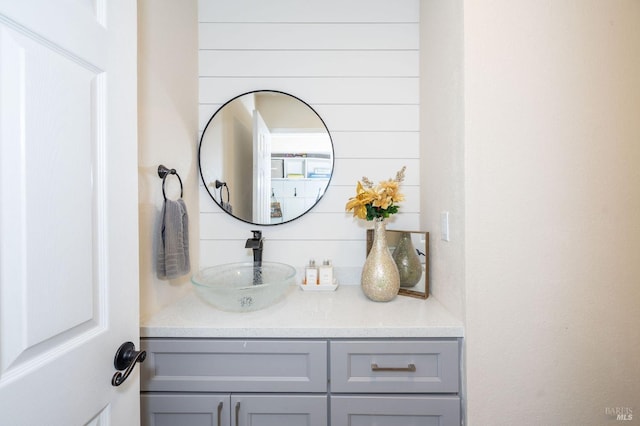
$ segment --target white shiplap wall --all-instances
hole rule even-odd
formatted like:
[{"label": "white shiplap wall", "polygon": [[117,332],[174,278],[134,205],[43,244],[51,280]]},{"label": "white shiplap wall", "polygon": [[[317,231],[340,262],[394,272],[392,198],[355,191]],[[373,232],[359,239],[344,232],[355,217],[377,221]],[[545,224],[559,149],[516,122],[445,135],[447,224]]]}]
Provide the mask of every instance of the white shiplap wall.
[{"label": "white shiplap wall", "polygon": [[361,267],[365,257],[365,229],[371,224],[353,218],[343,210],[346,202],[354,193],[356,181],[364,175],[375,181],[391,178],[405,164],[408,173],[402,187],[406,200],[388,228],[418,230],[420,201],[419,181],[419,0],[390,1],[386,0],[268,0],[199,0],[199,63],[200,99],[199,120],[201,132],[212,114],[228,99],[250,90],[271,89],[287,92],[309,103],[322,117],[332,135],[336,160],[332,181],[324,197],[312,211],[294,222],[273,226],[254,226],[234,219],[225,213],[200,189],[200,267],[229,262],[249,260],[251,253],[243,247],[251,229],[262,229],[265,239],[265,260],[286,262],[301,268],[309,258],[331,258],[337,267]]}]

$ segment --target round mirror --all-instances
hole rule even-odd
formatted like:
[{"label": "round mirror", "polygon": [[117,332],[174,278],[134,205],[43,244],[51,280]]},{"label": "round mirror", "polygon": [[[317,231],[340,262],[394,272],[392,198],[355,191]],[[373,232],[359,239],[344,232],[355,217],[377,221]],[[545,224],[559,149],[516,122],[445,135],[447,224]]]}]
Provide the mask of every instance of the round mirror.
[{"label": "round mirror", "polygon": [[330,182],[334,165],[334,154],[332,141],[328,130],[322,119],[308,104],[293,96],[282,92],[266,90],[246,93],[232,99],[219,108],[209,120],[202,134],[199,150],[199,163],[200,173],[204,186],[211,197],[224,211],[240,220],[257,225],[276,225],[294,220],[313,208],[324,194]]}]

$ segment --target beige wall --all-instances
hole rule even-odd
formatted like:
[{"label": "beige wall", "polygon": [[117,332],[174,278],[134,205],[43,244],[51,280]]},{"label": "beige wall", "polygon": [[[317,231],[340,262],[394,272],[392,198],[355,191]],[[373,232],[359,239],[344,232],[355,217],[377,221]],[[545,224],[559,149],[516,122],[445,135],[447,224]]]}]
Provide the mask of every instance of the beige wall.
[{"label": "beige wall", "polygon": [[[141,315],[146,315],[169,303],[189,288],[189,276],[170,281],[162,281],[156,278],[153,255],[158,233],[158,220],[163,201],[162,181],[156,173],[159,163],[177,170],[184,184],[184,198],[190,217],[189,239],[192,269],[197,269],[199,253],[198,241],[198,184],[199,178],[197,164],[198,120],[197,49],[197,0],[138,0],[138,36],[139,62],[138,66],[139,126],[139,197],[140,281]],[[169,177],[166,186],[168,196],[175,199],[180,193],[176,178]]]},{"label": "beige wall", "polygon": [[[453,313],[461,319],[463,315],[464,273],[464,154],[463,99],[463,0],[421,0],[420,17],[420,127],[421,201],[420,216],[421,228],[430,231],[430,264],[431,292]],[[449,241],[442,240],[440,218],[443,211],[449,214]]]},{"label": "beige wall", "polygon": [[616,425],[615,419],[605,415],[605,407],[634,407],[634,424],[640,416],[640,133],[640,2],[619,0],[543,1],[466,1],[464,7],[465,90],[466,328],[468,403],[469,425]]}]

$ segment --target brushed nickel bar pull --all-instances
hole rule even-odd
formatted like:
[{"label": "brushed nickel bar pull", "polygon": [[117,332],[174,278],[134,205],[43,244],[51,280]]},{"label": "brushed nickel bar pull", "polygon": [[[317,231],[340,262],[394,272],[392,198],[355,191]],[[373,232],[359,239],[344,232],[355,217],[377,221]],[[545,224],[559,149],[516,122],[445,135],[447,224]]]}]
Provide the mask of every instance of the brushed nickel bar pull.
[{"label": "brushed nickel bar pull", "polygon": [[379,367],[377,363],[372,363],[371,366],[371,371],[377,371],[398,372],[415,372],[416,368],[415,364],[411,363],[406,367]]},{"label": "brushed nickel bar pull", "polygon": [[240,402],[237,402],[235,406],[235,426],[239,426],[239,418],[240,406]]},{"label": "brushed nickel bar pull", "polygon": [[222,412],[223,406],[223,401],[219,402],[217,409],[217,422],[218,426],[222,426],[221,421]]}]

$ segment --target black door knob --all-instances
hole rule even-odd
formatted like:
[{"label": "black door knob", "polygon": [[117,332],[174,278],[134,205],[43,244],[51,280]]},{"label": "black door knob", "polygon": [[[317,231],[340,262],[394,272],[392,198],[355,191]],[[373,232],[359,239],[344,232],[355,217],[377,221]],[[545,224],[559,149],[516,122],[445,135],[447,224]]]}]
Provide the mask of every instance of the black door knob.
[{"label": "black door knob", "polygon": [[137,363],[145,361],[146,355],[146,351],[135,351],[135,345],[131,342],[125,342],[120,346],[116,352],[114,360],[114,366],[117,371],[112,378],[111,382],[113,386],[120,386],[128,377]]}]

